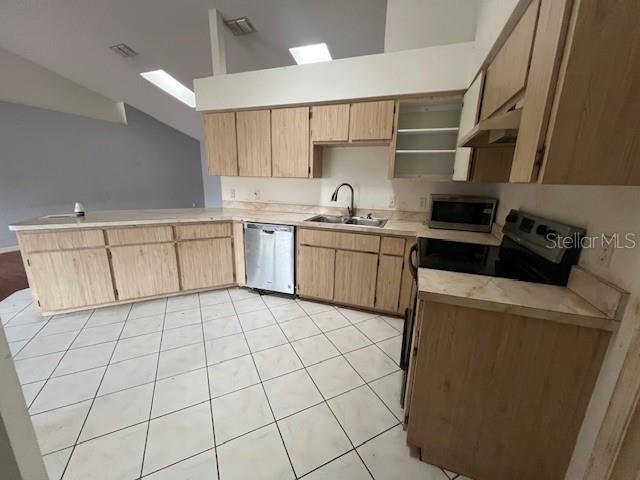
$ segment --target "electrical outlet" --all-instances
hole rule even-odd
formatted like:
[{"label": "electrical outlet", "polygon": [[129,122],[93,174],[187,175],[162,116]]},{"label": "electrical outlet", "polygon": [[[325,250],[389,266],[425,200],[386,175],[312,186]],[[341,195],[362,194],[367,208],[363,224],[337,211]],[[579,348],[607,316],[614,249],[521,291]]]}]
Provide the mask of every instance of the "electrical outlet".
[{"label": "electrical outlet", "polygon": [[389,201],[388,207],[391,208],[395,208],[396,206],[397,201],[396,200],[396,196],[394,195],[393,197],[392,195]]},{"label": "electrical outlet", "polygon": [[255,200],[259,200],[260,198],[260,191],[256,189],[253,193],[253,199]]},{"label": "electrical outlet", "polygon": [[233,189],[230,189],[230,197],[231,199],[235,199],[236,197],[236,192],[235,188],[231,188]]},{"label": "electrical outlet", "polygon": [[420,197],[420,208],[422,209],[426,209],[427,207],[428,198],[426,197]]}]

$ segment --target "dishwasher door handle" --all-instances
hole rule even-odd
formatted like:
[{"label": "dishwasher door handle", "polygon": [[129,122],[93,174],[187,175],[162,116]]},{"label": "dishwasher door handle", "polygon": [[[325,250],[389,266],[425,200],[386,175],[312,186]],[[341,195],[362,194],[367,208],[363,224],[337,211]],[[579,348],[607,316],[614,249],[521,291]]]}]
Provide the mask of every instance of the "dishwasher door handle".
[{"label": "dishwasher door handle", "polygon": [[261,230],[262,233],[267,234],[273,234],[275,233],[274,230],[263,230],[265,229]]}]

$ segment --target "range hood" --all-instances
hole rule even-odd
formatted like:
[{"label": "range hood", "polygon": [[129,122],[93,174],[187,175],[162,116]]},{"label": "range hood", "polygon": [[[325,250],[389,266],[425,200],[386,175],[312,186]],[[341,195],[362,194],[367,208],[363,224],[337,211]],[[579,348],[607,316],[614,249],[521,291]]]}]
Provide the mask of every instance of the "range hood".
[{"label": "range hood", "polygon": [[500,114],[499,113],[481,121],[463,137],[458,141],[458,147],[499,147],[511,145],[515,145],[516,141],[522,113],[522,108],[517,108]]}]

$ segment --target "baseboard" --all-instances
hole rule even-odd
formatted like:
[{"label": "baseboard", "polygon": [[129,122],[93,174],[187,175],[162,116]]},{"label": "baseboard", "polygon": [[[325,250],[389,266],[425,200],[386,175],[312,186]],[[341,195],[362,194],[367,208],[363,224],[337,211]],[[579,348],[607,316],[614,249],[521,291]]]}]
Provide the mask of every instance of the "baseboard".
[{"label": "baseboard", "polygon": [[0,254],[5,253],[7,253],[17,251],[19,250],[19,248],[16,244],[16,246],[2,247],[0,247]]}]

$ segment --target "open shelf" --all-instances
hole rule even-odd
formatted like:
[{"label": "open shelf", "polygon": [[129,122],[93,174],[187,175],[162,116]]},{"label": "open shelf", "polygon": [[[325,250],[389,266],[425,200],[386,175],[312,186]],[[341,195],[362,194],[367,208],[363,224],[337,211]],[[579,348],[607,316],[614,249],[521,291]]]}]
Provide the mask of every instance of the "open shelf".
[{"label": "open shelf", "polygon": [[456,127],[445,127],[439,128],[436,127],[432,128],[404,128],[398,129],[398,134],[403,135],[422,135],[448,133],[457,133],[459,129]]},{"label": "open shelf", "polygon": [[443,150],[433,149],[415,149],[411,150],[396,150],[396,154],[444,154],[448,153],[455,154],[456,150],[447,149]]},{"label": "open shelf", "polygon": [[429,99],[401,101],[399,105],[397,135],[392,153],[393,159],[392,178],[413,180],[446,181],[452,180],[454,160],[456,152],[461,108],[462,104],[460,99],[450,97],[446,100]]}]

